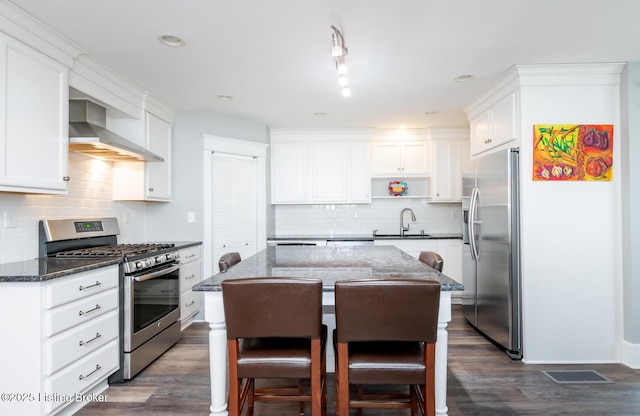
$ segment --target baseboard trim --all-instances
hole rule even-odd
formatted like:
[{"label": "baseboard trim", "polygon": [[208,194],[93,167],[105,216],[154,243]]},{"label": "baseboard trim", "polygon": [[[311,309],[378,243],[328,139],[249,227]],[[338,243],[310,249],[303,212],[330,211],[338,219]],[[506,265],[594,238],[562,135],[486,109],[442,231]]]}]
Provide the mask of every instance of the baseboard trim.
[{"label": "baseboard trim", "polygon": [[640,369],[640,344],[633,344],[624,340],[622,343],[622,363],[627,366],[633,369]]}]

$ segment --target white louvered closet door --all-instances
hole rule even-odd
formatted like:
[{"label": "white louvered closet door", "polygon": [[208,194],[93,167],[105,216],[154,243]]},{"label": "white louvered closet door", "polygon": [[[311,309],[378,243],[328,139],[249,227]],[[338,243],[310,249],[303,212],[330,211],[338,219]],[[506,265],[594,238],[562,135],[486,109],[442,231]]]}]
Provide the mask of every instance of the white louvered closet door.
[{"label": "white louvered closet door", "polygon": [[228,252],[239,252],[243,259],[256,253],[257,215],[257,164],[256,159],[229,155],[213,154],[212,161],[213,239],[213,259],[216,264],[220,256]]}]

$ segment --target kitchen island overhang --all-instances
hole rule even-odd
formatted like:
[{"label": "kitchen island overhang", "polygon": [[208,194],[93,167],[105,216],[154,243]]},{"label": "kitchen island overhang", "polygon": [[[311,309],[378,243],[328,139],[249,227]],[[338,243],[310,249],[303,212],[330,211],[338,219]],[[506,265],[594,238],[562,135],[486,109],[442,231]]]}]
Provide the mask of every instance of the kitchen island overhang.
[{"label": "kitchen island overhang", "polygon": [[[194,286],[192,290],[204,293],[205,309],[205,319],[210,326],[209,345],[211,387],[211,415],[221,416],[227,414],[226,328],[222,299],[221,284],[223,280],[251,277],[311,277],[323,279],[323,305],[328,311],[334,307],[334,283],[339,280],[367,278],[380,279],[395,277],[434,280],[441,283],[441,295],[438,322],[438,340],[436,346],[436,413],[440,416],[447,415],[448,409],[446,404],[448,336],[446,328],[451,318],[451,292],[464,290],[463,285],[435,270],[394,246],[356,246],[350,247],[332,246],[276,246],[265,249],[235,265],[226,272],[217,274]],[[327,358],[327,367],[332,369],[331,362]]]}]

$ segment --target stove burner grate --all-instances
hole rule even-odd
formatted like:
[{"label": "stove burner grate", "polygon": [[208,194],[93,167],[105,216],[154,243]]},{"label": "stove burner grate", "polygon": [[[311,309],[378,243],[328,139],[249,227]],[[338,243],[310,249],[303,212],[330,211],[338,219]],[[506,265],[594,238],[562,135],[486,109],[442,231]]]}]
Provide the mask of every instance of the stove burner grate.
[{"label": "stove burner grate", "polygon": [[175,245],[171,243],[164,243],[150,244],[146,243],[144,244],[120,244],[108,246],[103,246],[79,249],[60,252],[56,253],[56,257],[74,257],[78,258],[87,257],[115,257],[141,255],[175,247]]}]

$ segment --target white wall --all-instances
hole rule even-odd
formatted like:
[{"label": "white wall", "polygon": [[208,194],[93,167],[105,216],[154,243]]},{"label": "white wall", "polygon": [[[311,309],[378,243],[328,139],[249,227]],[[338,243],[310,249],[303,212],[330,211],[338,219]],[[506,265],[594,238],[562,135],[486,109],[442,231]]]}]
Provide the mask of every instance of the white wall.
[{"label": "white wall", "polygon": [[410,215],[405,212],[405,223],[409,223],[410,227],[409,233],[418,233],[423,229],[425,234],[436,233],[461,233],[461,204],[429,204],[426,199],[375,199],[369,204],[337,205],[280,205],[276,207],[276,235],[337,235],[356,234],[371,235],[374,229],[378,229],[380,234],[387,233],[399,233],[400,223],[400,213],[403,208],[409,207],[415,212],[416,222],[410,221]]},{"label": "white wall", "polygon": [[[521,207],[524,338],[524,356],[527,363],[616,362],[620,361],[620,341],[622,337],[622,317],[621,302],[622,272],[620,198],[622,169],[621,156],[619,77],[614,67],[579,68],[570,66],[543,66],[537,75],[535,69],[524,68],[526,75],[521,75],[521,186]],[[613,180],[609,182],[545,182],[532,180],[533,124],[614,124],[614,167]]]},{"label": "white wall", "polygon": [[[171,203],[148,203],[147,208],[147,237],[149,241],[173,240],[178,241],[203,241],[203,163],[202,159],[203,143],[203,133],[235,139],[265,143],[269,142],[268,128],[265,124],[218,114],[203,112],[178,112],[173,121],[173,199]],[[195,223],[187,223],[187,212],[195,212]],[[269,225],[273,228],[273,212],[268,212]]]},{"label": "white wall", "polygon": [[[118,217],[120,228],[119,242],[139,242],[145,240],[145,204],[136,202],[118,202],[112,201],[111,163],[95,159],[70,151],[68,169],[70,179],[67,195],[52,195],[0,193],[0,264],[32,259],[38,257],[38,220],[43,219],[89,217]],[[4,211],[17,214],[17,228],[5,228]],[[124,224],[123,218],[125,211],[129,218],[129,224]]]},{"label": "white wall", "polygon": [[624,363],[634,368],[640,368],[640,255],[640,218],[637,213],[640,212],[640,166],[637,162],[640,158],[640,63],[629,63],[623,73],[621,93],[622,103],[622,123],[621,133],[624,139],[621,144],[621,154],[624,163],[622,167],[623,178],[622,189],[623,253],[623,264],[624,278],[623,282],[624,310],[624,337],[622,353]]}]

